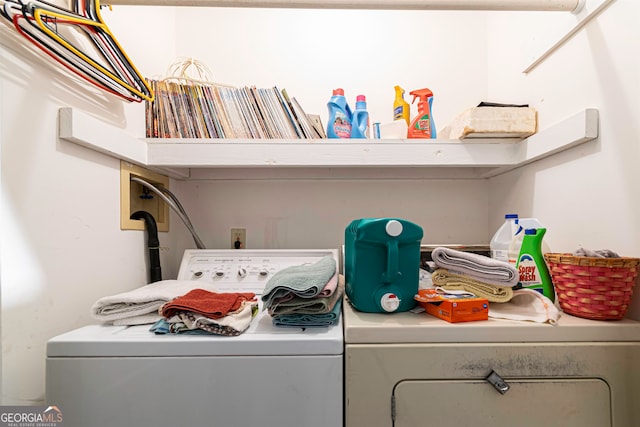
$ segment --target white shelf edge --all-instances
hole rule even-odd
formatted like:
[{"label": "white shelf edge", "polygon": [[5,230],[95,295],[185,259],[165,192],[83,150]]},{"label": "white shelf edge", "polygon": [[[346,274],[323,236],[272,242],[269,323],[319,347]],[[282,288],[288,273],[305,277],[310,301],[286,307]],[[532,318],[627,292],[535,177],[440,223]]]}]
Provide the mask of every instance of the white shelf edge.
[{"label": "white shelf edge", "polygon": [[594,139],[598,137],[598,110],[586,109],[520,142],[505,143],[494,140],[479,142],[468,142],[437,140],[281,140],[211,139],[198,140],[188,139],[142,139],[136,138],[79,110],[66,107],[59,110],[59,134],[60,138],[116,158],[156,170],[162,170],[174,178],[189,178],[189,168],[223,169],[228,168],[270,169],[303,168],[477,168],[482,170],[478,177],[489,178]]},{"label": "white shelf edge", "polygon": [[254,167],[258,168],[275,167],[347,167],[351,168],[374,167],[495,167],[512,165],[516,158],[518,150],[516,144],[465,144],[457,141],[435,142],[430,141],[416,142],[404,140],[381,140],[365,142],[353,142],[349,141],[337,142],[326,140],[315,142],[296,140],[271,140],[267,141],[239,140],[232,142],[184,142],[149,142],[148,151],[149,163],[156,166],[169,167],[201,168],[206,167]]},{"label": "white shelf edge", "polygon": [[597,109],[587,109],[566,119],[558,124],[532,136],[518,144],[519,151],[517,163],[513,165],[491,170],[481,176],[488,178],[496,176],[526,165],[533,162],[553,155],[597,138],[599,133],[599,113]]},{"label": "white shelf edge", "polygon": [[148,147],[146,143],[113,126],[99,120],[90,115],[79,110],[67,107],[59,108],[59,138],[69,141],[113,157],[143,166],[148,166]]}]

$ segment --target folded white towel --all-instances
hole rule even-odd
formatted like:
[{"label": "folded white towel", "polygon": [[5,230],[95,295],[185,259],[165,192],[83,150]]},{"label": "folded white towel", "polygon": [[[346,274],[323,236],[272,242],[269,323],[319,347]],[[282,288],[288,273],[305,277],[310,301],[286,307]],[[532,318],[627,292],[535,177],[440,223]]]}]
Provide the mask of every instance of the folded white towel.
[{"label": "folded white towel", "polygon": [[112,324],[116,326],[128,326],[149,324],[153,324],[164,317],[156,312],[154,313],[144,314],[142,315],[129,317],[118,319],[111,321]]},{"label": "folded white towel", "polygon": [[[211,290],[198,281],[174,280],[163,280],[146,285],[127,292],[101,298],[95,302],[91,309],[91,313],[94,318],[103,322],[116,322],[129,325],[136,324],[154,323],[154,318],[158,320],[157,314],[158,308],[167,302],[196,288]],[[155,316],[147,316],[152,313]]]},{"label": "folded white towel", "polygon": [[552,325],[556,325],[560,316],[560,312],[551,300],[541,293],[534,290],[525,288],[513,291],[513,297],[509,302],[501,303],[492,303],[489,307],[489,317],[516,320],[532,321],[542,323],[548,323]]},{"label": "folded white towel", "polygon": [[458,274],[464,274],[474,279],[484,283],[498,286],[513,287],[518,284],[519,274],[515,266],[503,261],[498,260],[475,253],[461,251],[445,247],[437,247],[432,252],[432,257],[433,261],[439,268],[443,268]]}]

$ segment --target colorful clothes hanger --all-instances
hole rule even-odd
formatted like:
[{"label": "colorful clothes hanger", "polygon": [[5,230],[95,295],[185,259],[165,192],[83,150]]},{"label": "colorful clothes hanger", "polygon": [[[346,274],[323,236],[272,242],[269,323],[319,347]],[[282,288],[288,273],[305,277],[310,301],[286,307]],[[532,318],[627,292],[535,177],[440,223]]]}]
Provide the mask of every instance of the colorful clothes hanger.
[{"label": "colorful clothes hanger", "polygon": [[[25,3],[20,0],[5,0],[0,15],[11,22],[17,31],[49,56],[85,80],[99,88],[129,101],[139,102],[143,100],[152,101],[154,96],[150,85],[140,74],[102,19],[99,13],[99,0],[73,0],[74,12],[41,0]],[[87,37],[95,48],[93,55],[80,48],[66,36],[62,34],[63,30],[74,35]]]}]

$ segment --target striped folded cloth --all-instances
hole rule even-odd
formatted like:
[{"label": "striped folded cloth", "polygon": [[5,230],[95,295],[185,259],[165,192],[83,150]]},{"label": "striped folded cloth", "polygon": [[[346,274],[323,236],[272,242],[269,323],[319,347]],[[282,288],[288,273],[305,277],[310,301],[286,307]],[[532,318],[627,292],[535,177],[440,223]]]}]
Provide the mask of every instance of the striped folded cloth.
[{"label": "striped folded cloth", "polygon": [[510,287],[487,284],[464,275],[453,273],[443,268],[435,270],[432,274],[432,280],[433,284],[447,290],[463,290],[472,293],[478,297],[485,298],[490,302],[509,302],[513,296],[513,289]]}]

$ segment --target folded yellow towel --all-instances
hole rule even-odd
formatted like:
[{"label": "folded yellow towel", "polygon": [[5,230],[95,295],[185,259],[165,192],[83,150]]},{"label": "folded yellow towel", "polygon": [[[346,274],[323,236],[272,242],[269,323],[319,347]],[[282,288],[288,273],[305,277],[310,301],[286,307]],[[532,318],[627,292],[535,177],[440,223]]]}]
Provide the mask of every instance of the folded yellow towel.
[{"label": "folded yellow towel", "polygon": [[465,275],[453,273],[446,269],[436,269],[432,274],[432,281],[435,286],[439,286],[446,290],[463,290],[472,293],[478,297],[485,298],[490,302],[509,302],[513,296],[513,291],[511,287],[506,287],[489,284],[476,280]]}]

